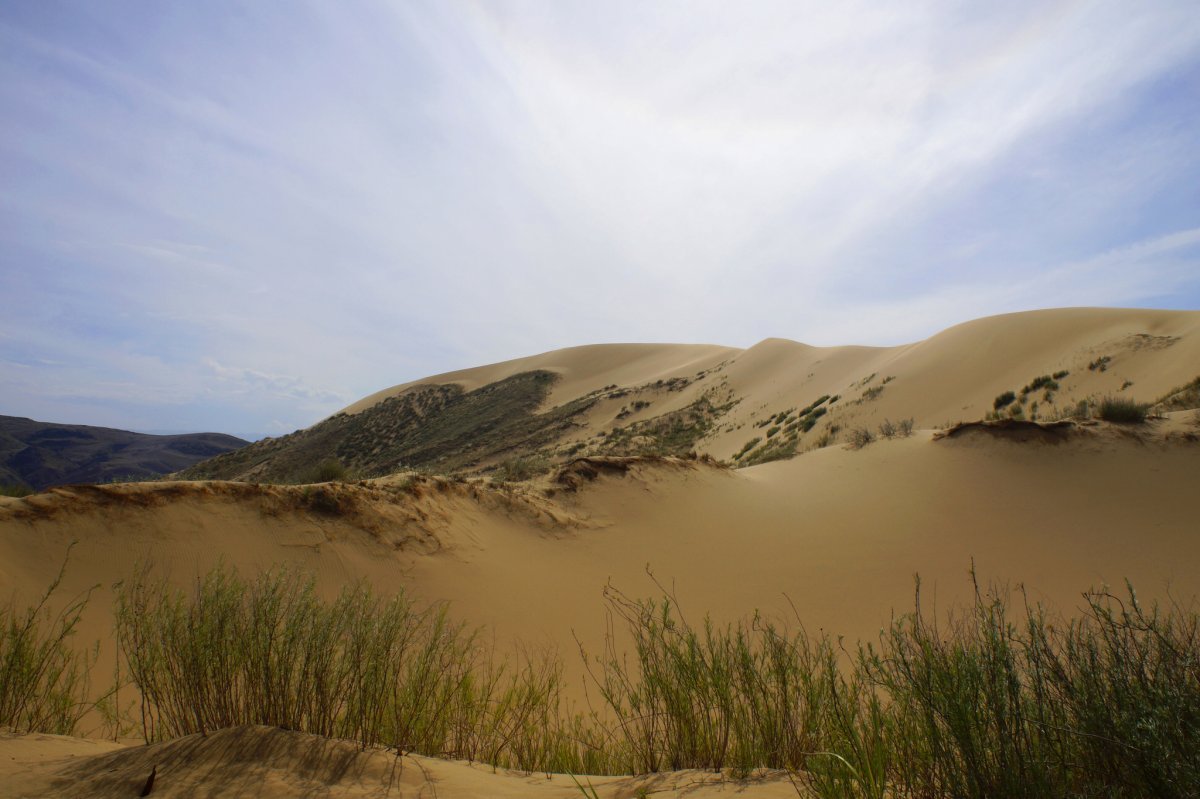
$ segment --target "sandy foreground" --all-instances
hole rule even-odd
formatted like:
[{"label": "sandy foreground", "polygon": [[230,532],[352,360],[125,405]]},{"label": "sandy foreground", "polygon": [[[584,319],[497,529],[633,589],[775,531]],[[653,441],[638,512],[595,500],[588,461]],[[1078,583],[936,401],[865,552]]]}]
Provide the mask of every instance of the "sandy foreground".
[{"label": "sandy foreground", "polygon": [[[248,575],[284,561],[311,571],[326,596],[359,577],[385,593],[402,588],[423,600],[450,602],[454,617],[485,627],[501,651],[521,644],[556,649],[566,663],[569,696],[582,705],[588,697],[580,650],[599,652],[607,627],[605,585],[637,598],[672,590],[688,617],[728,621],[760,611],[855,641],[874,639],[894,615],[912,609],[915,573],[922,575],[924,600],[942,610],[970,598],[972,562],[981,581],[1025,587],[1028,597],[1071,615],[1088,588],[1132,582],[1143,600],[1192,602],[1200,593],[1200,428],[1193,410],[1174,412],[1139,427],[1084,423],[1052,435],[967,430],[950,438],[934,428],[944,421],[981,418],[997,393],[1059,368],[1072,371],[1061,400],[1114,391],[1129,381],[1147,401],[1200,374],[1200,313],[1075,309],[978,321],[903,348],[817,348],[771,340],[750,349],[625,345],[626,349],[580,348],[447,376],[479,385],[528,368],[554,368],[564,374],[555,395],[715,368],[741,402],[710,443],[719,458],[738,448],[765,414],[844,387],[868,374],[896,375],[876,401],[853,406],[859,424],[913,416],[919,429],[910,437],[878,441],[858,450],[838,444],[785,460],[733,471],[701,460],[655,459],[583,466],[564,481],[501,488],[482,481],[387,478],[328,487],[341,498],[337,514],[313,510],[301,486],[171,482],[63,488],[20,500],[0,498],[0,595],[30,602],[50,583],[74,541],[59,601],[92,590],[78,643],[101,642],[98,674],[112,673],[112,586],[144,562],[183,587],[222,561]],[[40,735],[0,738],[0,796],[136,796],[157,765],[155,796],[582,796],[569,777],[496,773],[488,767],[389,754],[281,730],[243,728],[146,747]],[[667,795],[795,796],[787,776],[774,774],[745,785],[692,771],[646,778],[592,778],[599,796],[636,796],[641,787]],[[1085,367],[1102,352],[1116,365],[1100,374]]]},{"label": "sandy foreground", "polygon": [[127,747],[114,743],[46,735],[0,737],[0,796],[11,797],[139,797],[153,771],[152,797],[323,797],[416,799],[437,797],[441,799],[544,797],[549,799],[585,796],[576,782],[600,796],[615,799],[657,794],[698,798],[744,796],[765,799],[798,795],[789,776],[782,773],[765,773],[739,781],[709,772],[686,771],[640,777],[579,777],[511,772],[480,765],[372,750],[364,751],[352,743],[260,726],[249,726],[218,731],[207,736],[194,735],[162,744]]}]

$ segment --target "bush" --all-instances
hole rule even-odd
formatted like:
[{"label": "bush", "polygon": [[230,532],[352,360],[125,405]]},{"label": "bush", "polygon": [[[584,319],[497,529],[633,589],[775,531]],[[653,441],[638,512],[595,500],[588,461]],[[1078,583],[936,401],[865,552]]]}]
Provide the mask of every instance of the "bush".
[{"label": "bush", "polygon": [[332,457],[324,460],[316,466],[312,474],[312,478],[309,482],[316,483],[342,481],[347,479],[348,471],[339,459]]},{"label": "bush", "polygon": [[551,465],[547,458],[540,456],[531,456],[506,460],[499,464],[492,476],[495,482],[519,482],[528,480],[550,471]]},{"label": "bush", "polygon": [[854,428],[849,433],[849,443],[852,449],[861,449],[874,441],[876,436],[867,428]]},{"label": "bush", "polygon": [[993,406],[994,410],[998,411],[1014,402],[1016,399],[1016,393],[1010,390],[1011,391],[1006,391],[995,398]]},{"label": "bush", "polygon": [[25,485],[21,484],[0,484],[0,496],[4,496],[17,498],[29,496],[35,493],[32,489]]},{"label": "bush", "polygon": [[1116,397],[1110,397],[1103,398],[1099,407],[1099,417],[1106,421],[1117,423],[1139,424],[1145,422],[1148,414],[1148,406],[1128,398]]},{"label": "bush", "polygon": [[896,436],[898,431],[896,425],[886,418],[879,426],[880,435],[885,438],[890,439]]},{"label": "bush", "polygon": [[910,418],[900,421],[898,425],[898,433],[903,437],[908,437],[912,435],[914,430],[914,419],[910,417]]},{"label": "bush", "polygon": [[60,585],[67,567],[65,560],[57,576],[37,604],[22,611],[11,602],[0,610],[0,727],[8,727],[19,733],[32,732],[71,735],[82,716],[94,705],[88,702],[88,673],[93,661],[88,652],[76,650],[69,644],[88,602],[88,594],[75,598],[60,612],[52,615],[47,609],[47,604]]}]

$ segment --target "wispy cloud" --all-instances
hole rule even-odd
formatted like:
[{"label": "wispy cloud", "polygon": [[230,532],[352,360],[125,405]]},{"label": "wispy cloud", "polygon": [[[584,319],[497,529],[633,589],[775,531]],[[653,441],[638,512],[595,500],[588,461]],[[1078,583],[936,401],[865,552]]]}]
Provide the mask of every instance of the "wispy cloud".
[{"label": "wispy cloud", "polygon": [[824,343],[889,343],[921,337],[971,316],[1036,307],[1083,304],[1200,306],[1200,258],[1195,241],[1200,185],[1200,20],[1191,3],[1031,2],[981,8],[933,2],[894,7],[871,3],[551,3],[534,10],[522,3],[218,3],[203,8],[149,3],[102,9],[89,3],[37,4],[0,11],[0,263],[7,289],[0,297],[0,412],[92,414],[154,428],[204,427],[249,432],[304,425],[369,391],[423,375],[571,344],[620,340],[691,340],[747,345],[770,334]]}]

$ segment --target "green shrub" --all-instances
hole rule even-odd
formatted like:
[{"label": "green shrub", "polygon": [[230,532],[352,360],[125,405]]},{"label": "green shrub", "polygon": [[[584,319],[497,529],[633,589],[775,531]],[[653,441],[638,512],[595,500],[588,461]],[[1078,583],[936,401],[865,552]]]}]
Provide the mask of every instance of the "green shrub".
[{"label": "green shrub", "polygon": [[993,404],[994,410],[998,411],[1014,402],[1016,399],[1016,393],[1010,390],[1011,391],[1006,391],[996,397]]},{"label": "green shrub", "polygon": [[1106,421],[1117,423],[1126,423],[1137,424],[1144,423],[1148,414],[1148,406],[1137,402],[1129,398],[1109,396],[1101,400],[1098,411],[1100,418]]},{"label": "green shrub", "polygon": [[72,599],[59,613],[53,614],[46,607],[62,582],[66,567],[66,559],[56,578],[34,606],[21,610],[11,601],[0,609],[0,727],[10,728],[19,733],[32,732],[71,735],[82,716],[94,705],[89,700],[89,671],[94,661],[93,655],[71,646],[71,640],[88,602],[88,594]]},{"label": "green shrub", "polygon": [[29,496],[35,493],[32,489],[25,485],[21,484],[0,484],[0,496],[4,496],[17,498]]},{"label": "green shrub", "polygon": [[312,472],[307,482],[316,483],[343,481],[348,478],[348,471],[341,461],[336,458],[332,457],[324,460],[319,463]]},{"label": "green shrub", "polygon": [[740,459],[757,445],[763,438],[756,436],[746,442],[738,453],[733,457],[736,459]]},{"label": "green shrub", "polygon": [[[498,465],[492,476],[493,480],[497,482],[519,482],[529,480],[549,471],[551,467],[550,461],[542,456],[531,456],[509,459],[504,461]],[[614,428],[614,433],[618,432]]]}]

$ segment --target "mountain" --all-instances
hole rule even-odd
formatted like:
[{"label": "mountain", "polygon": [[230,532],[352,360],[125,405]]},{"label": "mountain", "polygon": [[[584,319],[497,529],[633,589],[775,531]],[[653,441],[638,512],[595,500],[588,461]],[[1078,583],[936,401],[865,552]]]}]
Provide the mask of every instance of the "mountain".
[{"label": "mountain", "polygon": [[958,325],[921,342],[893,347],[815,347],[783,339],[768,339],[747,349],[708,345],[624,344],[577,347],[432,377],[377,392],[312,427],[210,459],[182,471],[180,477],[278,482],[311,482],[343,476],[372,477],[406,470],[522,477],[581,456],[707,453],[737,467],[779,459],[848,440],[856,431],[909,421],[920,429],[1000,415],[1043,421],[1082,415],[1104,397],[1119,397],[1176,410],[1195,406],[1185,388],[1200,374],[1200,312],[1082,308],[1007,314]]},{"label": "mountain", "polygon": [[23,485],[38,490],[61,484],[106,482],[116,480],[147,480],[187,467],[197,462],[246,445],[247,441],[217,432],[177,435],[151,435],[100,427],[41,422],[22,417],[0,416],[0,484]]}]

